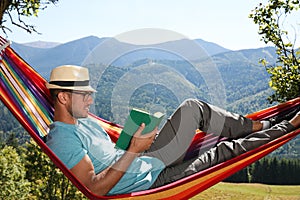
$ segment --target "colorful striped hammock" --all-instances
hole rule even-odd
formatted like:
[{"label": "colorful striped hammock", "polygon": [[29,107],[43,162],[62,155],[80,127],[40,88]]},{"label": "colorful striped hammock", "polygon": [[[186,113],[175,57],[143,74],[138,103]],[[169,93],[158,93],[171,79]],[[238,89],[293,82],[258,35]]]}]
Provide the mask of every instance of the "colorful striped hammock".
[{"label": "colorful striped hammock", "polygon": [[[1,63],[0,61],[1,71],[0,84],[1,100],[36,142],[55,164],[86,197],[93,199],[187,199],[203,191],[263,157],[289,141],[300,133],[299,129],[260,147],[256,149],[205,170],[167,185],[157,188],[144,191],[127,194],[111,196],[98,196],[94,194],[87,188],[76,178],[47,146],[43,140],[47,134],[49,125],[52,121],[53,115],[53,109],[49,92],[45,86],[46,80],[42,77],[19,56],[11,49],[6,40],[0,38]],[[282,112],[288,112],[296,106],[300,105],[300,97],[282,104],[265,109],[247,116],[255,120],[263,119],[274,116]],[[122,127],[107,121],[91,114],[90,117],[97,119],[115,142],[117,138]],[[205,145],[200,142],[215,140],[211,135],[206,135],[202,132],[198,132],[195,137],[188,152],[192,154],[195,149],[200,148],[198,144]]]}]

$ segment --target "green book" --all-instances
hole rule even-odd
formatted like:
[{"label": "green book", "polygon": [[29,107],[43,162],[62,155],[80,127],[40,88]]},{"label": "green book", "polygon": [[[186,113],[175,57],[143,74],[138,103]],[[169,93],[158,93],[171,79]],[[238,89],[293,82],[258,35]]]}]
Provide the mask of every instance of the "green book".
[{"label": "green book", "polygon": [[123,130],[122,130],[118,139],[116,143],[116,147],[125,150],[129,147],[130,142],[133,135],[137,130],[142,123],[145,123],[145,127],[142,133],[143,134],[145,134],[151,132],[156,127],[160,124],[163,118],[164,114],[160,112],[157,112],[152,115],[149,113],[145,111],[137,109],[132,109],[125,123]]}]

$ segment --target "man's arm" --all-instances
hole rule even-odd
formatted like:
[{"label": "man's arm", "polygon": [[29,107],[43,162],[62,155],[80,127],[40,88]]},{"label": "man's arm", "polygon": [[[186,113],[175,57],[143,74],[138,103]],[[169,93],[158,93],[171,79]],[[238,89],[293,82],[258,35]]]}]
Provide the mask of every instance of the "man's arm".
[{"label": "man's arm", "polygon": [[116,163],[104,170],[98,174],[95,174],[93,165],[91,160],[86,154],[83,159],[71,169],[72,173],[88,188],[94,193],[100,195],[105,195],[115,186],[125,173],[128,168],[134,159],[142,152],[150,148],[151,145],[157,132],[157,128],[148,134],[140,135],[146,125],[142,124],[134,135],[127,151],[123,155]]}]

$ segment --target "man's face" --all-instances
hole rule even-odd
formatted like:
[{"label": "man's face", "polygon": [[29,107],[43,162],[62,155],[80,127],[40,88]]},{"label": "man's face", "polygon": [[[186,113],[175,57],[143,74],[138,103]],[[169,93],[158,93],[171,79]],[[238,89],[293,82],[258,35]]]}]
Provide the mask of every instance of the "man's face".
[{"label": "man's face", "polygon": [[78,91],[68,91],[68,92],[70,95],[70,100],[71,100],[68,105],[68,110],[71,115],[75,118],[83,118],[88,117],[89,109],[93,102],[92,92]]}]

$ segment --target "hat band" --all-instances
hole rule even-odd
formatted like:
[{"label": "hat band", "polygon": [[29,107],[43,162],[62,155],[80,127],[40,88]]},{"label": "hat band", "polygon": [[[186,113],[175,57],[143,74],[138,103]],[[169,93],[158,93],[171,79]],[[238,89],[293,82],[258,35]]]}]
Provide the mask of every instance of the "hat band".
[{"label": "hat band", "polygon": [[86,81],[51,81],[48,83],[52,84],[65,87],[80,86],[89,86],[89,80],[84,80]]}]

